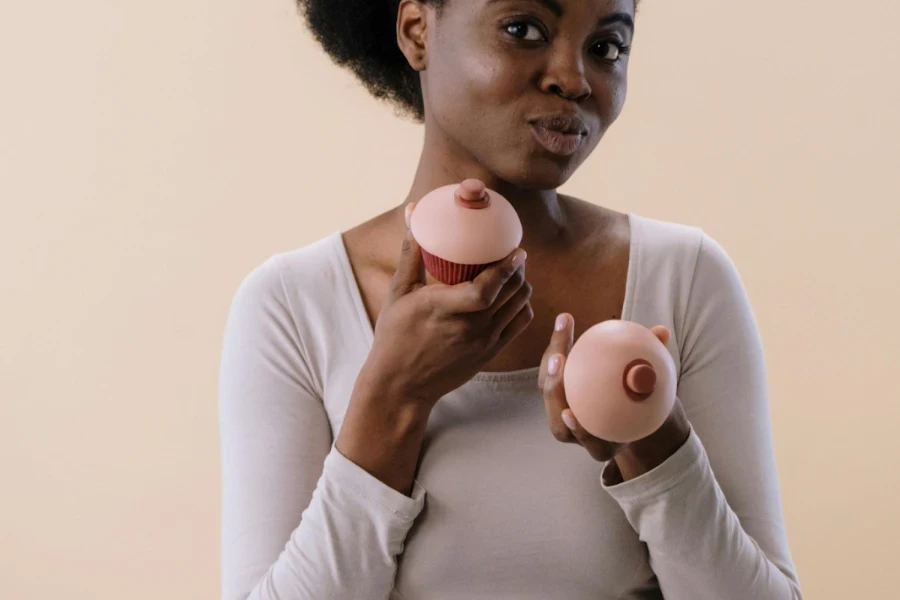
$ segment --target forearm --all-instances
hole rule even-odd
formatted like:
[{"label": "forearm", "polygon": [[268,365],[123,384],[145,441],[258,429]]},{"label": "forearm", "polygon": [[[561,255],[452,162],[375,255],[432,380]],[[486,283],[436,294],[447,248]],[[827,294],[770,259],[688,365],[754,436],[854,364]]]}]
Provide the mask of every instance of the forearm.
[{"label": "forearm", "polygon": [[[317,600],[323,598],[352,598],[362,600],[384,600],[392,589],[396,570],[396,558],[400,553],[409,530],[423,506],[425,491],[416,485],[410,498],[399,493],[371,477],[333,449],[325,461],[323,472],[311,501],[304,511],[300,523],[291,533],[276,560],[249,593],[234,584],[226,588],[224,598],[236,600]],[[240,537],[226,547],[226,564],[235,566],[246,561],[242,558],[251,550],[245,537]],[[262,520],[255,525],[254,535],[281,528],[280,524]]]},{"label": "forearm", "polygon": [[338,451],[351,461],[388,486],[405,495],[410,495],[412,488],[430,411],[430,404],[425,405],[402,398],[396,388],[363,371],[358,378],[335,445]]},{"label": "forearm", "polygon": [[[219,384],[219,418],[222,453],[222,600],[318,600],[324,598],[352,598],[358,600],[384,600],[390,594],[404,540],[424,506],[425,490],[416,484],[405,495],[376,478],[335,448],[331,422],[310,357],[303,352],[296,319],[284,294],[293,284],[286,285],[274,259],[248,277],[233,301],[225,337]],[[398,461],[400,467],[394,474],[379,467],[404,454],[414,457],[420,444],[414,423],[421,421],[385,411],[359,410],[369,403],[356,401],[350,415],[350,428],[367,433],[344,438],[369,445],[348,444],[350,455],[399,487],[405,487],[416,459]],[[390,434],[392,424],[405,435]]]},{"label": "forearm", "polygon": [[730,258],[714,240],[704,235],[698,246],[688,301],[675,333],[680,364],[677,393],[692,431],[686,442],[661,463],[647,454],[623,455],[622,466],[631,478],[607,487],[648,549],[651,565],[667,600],[752,600],[796,600],[802,597],[797,575],[792,561],[782,513],[769,414],[765,361],[760,338],[746,292]]},{"label": "forearm", "polygon": [[633,479],[651,471],[661,465],[673,455],[689,439],[691,427],[680,401],[677,398],[672,412],[664,424],[655,432],[646,438],[630,444],[623,449],[615,458],[611,468],[605,472],[607,486]]},{"label": "forearm", "polygon": [[747,532],[745,527],[728,503],[712,472],[703,446],[696,434],[692,434],[684,445],[664,464],[630,481],[609,487],[610,493],[618,500],[630,522],[648,549],[652,568],[657,575],[665,597],[674,600],[716,600],[722,598],[737,600],[764,598],[775,600],[798,600],[802,595],[789,563],[779,564],[762,550],[760,542],[770,547],[774,540],[767,539],[755,540]]}]

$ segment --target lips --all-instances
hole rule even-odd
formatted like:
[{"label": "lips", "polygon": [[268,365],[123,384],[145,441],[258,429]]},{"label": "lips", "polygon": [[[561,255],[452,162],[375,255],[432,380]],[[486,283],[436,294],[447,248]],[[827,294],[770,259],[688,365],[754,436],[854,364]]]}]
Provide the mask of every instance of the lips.
[{"label": "lips", "polygon": [[552,153],[562,156],[571,156],[583,145],[587,138],[588,130],[583,120],[575,116],[559,115],[554,115],[535,119],[530,122],[532,129],[537,140],[543,147]]}]

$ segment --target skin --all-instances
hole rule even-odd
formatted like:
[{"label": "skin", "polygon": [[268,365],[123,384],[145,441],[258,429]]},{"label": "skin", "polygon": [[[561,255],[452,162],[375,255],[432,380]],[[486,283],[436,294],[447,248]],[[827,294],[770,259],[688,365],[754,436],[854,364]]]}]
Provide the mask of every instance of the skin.
[{"label": "skin", "polygon": [[[610,483],[637,477],[662,463],[685,442],[691,430],[679,401],[665,424],[648,438],[625,446],[608,443],[586,434],[568,410],[561,375],[574,339],[595,323],[621,316],[629,258],[630,233],[627,215],[556,193],[594,149],[621,112],[626,96],[628,48],[632,42],[634,0],[449,0],[440,11],[414,0],[401,0],[397,24],[398,45],[421,79],[425,109],[423,152],[407,198],[395,208],[344,233],[344,240],[375,334],[374,346],[358,377],[336,445],[343,454],[399,492],[410,493],[429,414],[438,400],[480,371],[512,371],[541,365],[539,383],[544,396],[550,433],[561,442],[581,444],[597,461],[611,460]],[[417,244],[408,231],[407,220],[415,201],[436,187],[475,178],[509,199],[522,221],[525,264],[513,265],[521,249],[468,284],[445,286],[426,276]],[[532,120],[558,114],[579,118],[585,137],[577,151],[567,156],[551,152],[536,139]],[[663,340],[670,334],[662,327],[653,330]]]}]

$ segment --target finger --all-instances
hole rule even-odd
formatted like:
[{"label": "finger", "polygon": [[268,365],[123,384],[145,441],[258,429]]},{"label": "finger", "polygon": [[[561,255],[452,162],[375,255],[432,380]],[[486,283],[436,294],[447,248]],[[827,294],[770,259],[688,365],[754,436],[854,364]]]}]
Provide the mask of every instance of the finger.
[{"label": "finger", "polygon": [[659,338],[663,345],[667,345],[670,338],[670,330],[664,326],[659,325],[651,328],[651,332]]},{"label": "finger", "polygon": [[607,461],[614,457],[623,446],[623,445],[605,441],[594,436],[584,429],[575,417],[571,410],[568,408],[562,411],[561,417],[566,426],[568,427],[576,441],[587,450],[591,457],[598,461]]},{"label": "finger", "polygon": [[399,261],[391,282],[389,300],[395,300],[409,293],[425,284],[425,267],[420,247],[409,228],[402,244]]},{"label": "finger", "polygon": [[526,302],[525,304],[513,318],[507,326],[501,333],[498,339],[495,349],[498,352],[504,348],[517,337],[523,333],[532,322],[534,317],[534,313],[530,303]]},{"label": "finger", "polygon": [[549,356],[548,361],[547,373],[544,379],[542,390],[548,421],[549,428],[553,436],[559,441],[569,443],[577,442],[573,433],[562,419],[562,412],[568,408],[563,382],[563,375],[566,357],[562,354],[554,353]]},{"label": "finger", "polygon": [[435,295],[434,302],[435,306],[449,313],[463,313],[483,311],[490,309],[497,299],[503,287],[516,273],[525,262],[527,255],[523,249],[516,249],[504,259],[489,267],[483,271],[472,281],[441,289],[441,293]]},{"label": "finger", "polygon": [[493,326],[495,332],[502,333],[509,326],[512,321],[530,301],[532,294],[532,286],[526,282],[522,282],[512,295],[493,315]]},{"label": "finger", "polygon": [[525,267],[523,264],[506,282],[501,289],[496,299],[487,312],[491,315],[495,316],[516,296],[520,293],[523,288],[531,289],[531,286],[526,283],[525,272]]},{"label": "finger", "polygon": [[558,315],[554,325],[554,330],[551,335],[550,341],[542,357],[541,367],[539,371],[538,385],[539,389],[543,389],[545,379],[547,375],[548,362],[551,356],[555,354],[561,354],[567,357],[574,343],[574,319],[572,315],[568,313],[562,313]]}]

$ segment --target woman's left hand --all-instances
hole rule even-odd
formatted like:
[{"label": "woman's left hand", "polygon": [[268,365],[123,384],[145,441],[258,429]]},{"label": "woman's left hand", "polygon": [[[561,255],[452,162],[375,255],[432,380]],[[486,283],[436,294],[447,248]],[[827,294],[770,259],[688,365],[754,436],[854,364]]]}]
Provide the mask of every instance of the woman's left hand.
[{"label": "woman's left hand", "polygon": [[[587,450],[591,457],[600,462],[612,461],[610,470],[605,475],[605,483],[612,484],[632,479],[660,465],[680,448],[688,438],[691,430],[680,401],[676,398],[673,409],[665,423],[650,436],[629,444],[612,443],[593,436],[582,428],[575,418],[567,403],[563,382],[565,361],[574,344],[574,318],[566,312],[559,316],[549,344],[543,356],[538,384],[543,394],[551,432],[559,442],[580,444]],[[669,330],[661,325],[650,329],[665,344],[669,341]]]}]

